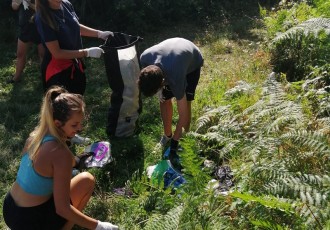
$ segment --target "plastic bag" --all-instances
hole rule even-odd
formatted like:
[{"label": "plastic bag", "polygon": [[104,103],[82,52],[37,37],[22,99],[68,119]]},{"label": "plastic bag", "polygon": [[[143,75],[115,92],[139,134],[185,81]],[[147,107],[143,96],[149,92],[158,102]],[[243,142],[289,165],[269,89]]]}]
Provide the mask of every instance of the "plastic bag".
[{"label": "plastic bag", "polygon": [[94,153],[84,161],[87,168],[96,167],[102,167],[107,164],[113,161],[113,159],[111,153],[111,146],[109,142],[105,141],[99,141],[101,142],[97,142],[93,143],[85,148],[84,152],[88,153],[89,152]]}]

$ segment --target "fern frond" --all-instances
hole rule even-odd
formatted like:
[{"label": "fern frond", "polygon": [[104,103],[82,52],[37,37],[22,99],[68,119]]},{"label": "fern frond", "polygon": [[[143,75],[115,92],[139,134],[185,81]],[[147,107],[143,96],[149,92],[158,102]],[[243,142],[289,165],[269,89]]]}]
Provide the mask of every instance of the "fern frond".
[{"label": "fern frond", "polygon": [[274,224],[269,221],[261,220],[252,220],[251,223],[255,226],[263,228],[262,229],[276,230],[280,230],[291,229],[287,227],[282,227],[282,226],[278,224]]},{"label": "fern frond", "polygon": [[251,85],[244,81],[238,81],[237,83],[236,81],[236,86],[232,88],[225,92],[225,96],[228,97],[232,98],[236,96],[238,96],[244,94],[248,94],[252,92],[254,87],[255,86]]},{"label": "fern frond", "polygon": [[220,106],[220,107],[213,109],[210,110],[205,113],[199,118],[197,119],[196,124],[197,122],[196,127],[197,127],[195,132],[202,132],[200,131],[206,128],[204,127],[208,127],[218,123],[218,121],[222,119],[226,120],[227,118],[231,116],[231,112],[229,110],[230,106]]},{"label": "fern frond", "polygon": [[184,207],[180,205],[170,210],[166,215],[162,215],[156,214],[151,216],[151,217],[146,224],[145,228],[143,229],[148,230],[155,230],[153,229],[165,230],[178,229],[178,227],[180,223],[180,219],[184,209]]},{"label": "fern frond", "polygon": [[272,158],[278,151],[278,140],[272,137],[260,135],[250,141],[245,143],[244,147],[242,148],[242,152],[246,154],[246,156],[250,158],[255,162],[259,161],[260,157],[266,157],[268,156]]},{"label": "fern frond", "polygon": [[323,207],[327,204],[329,197],[329,175],[321,175],[303,174],[300,172],[291,172],[286,169],[285,170],[285,166],[280,167],[268,164],[266,166],[265,162],[260,165],[256,166],[251,175],[256,177],[264,183],[263,187],[267,192],[276,196],[286,197],[292,199],[301,199],[303,203],[307,203],[314,206]]},{"label": "fern frond", "polygon": [[276,74],[275,72],[271,72],[268,77],[263,84],[262,93],[264,98],[270,95],[274,96],[277,98],[279,98],[278,101],[284,101],[286,100],[285,96],[285,92],[282,85],[279,81],[276,80]]},{"label": "fern frond", "polygon": [[246,109],[242,114],[246,116],[249,115],[249,118],[245,122],[246,125],[251,124],[252,126],[259,127],[267,133],[277,133],[283,129],[287,130],[294,127],[295,129],[298,127],[302,127],[306,121],[300,105],[291,101],[287,100],[285,92],[282,85],[276,81],[275,73],[269,74],[269,76],[263,87],[263,95],[257,103],[250,107]]},{"label": "fern frond", "polygon": [[302,182],[293,177],[285,181],[283,181],[286,186],[292,190],[293,190],[294,194],[295,195],[299,197],[303,203],[305,203],[319,207],[320,207],[324,206],[327,202],[328,196],[327,192],[322,192],[322,190],[316,187],[313,187],[308,184]]},{"label": "fern frond", "polygon": [[262,89],[262,96],[258,102],[243,111],[243,116],[250,115],[248,114],[254,113],[258,113],[258,111],[262,111],[270,105],[280,105],[281,103],[286,101],[285,93],[283,89],[283,86],[277,81],[276,80],[276,75],[273,71],[268,77],[264,83]]},{"label": "fern frond", "polygon": [[290,140],[296,145],[308,147],[309,149],[313,150],[313,152],[322,157],[330,157],[330,147],[328,141],[328,136],[327,136],[322,133],[315,131],[317,132],[312,132],[303,130],[300,130],[296,131],[291,131],[282,135],[280,138],[283,142],[288,142],[286,141]]},{"label": "fern frond", "polygon": [[294,110],[290,110],[294,112],[293,114],[287,113],[284,115],[277,117],[272,123],[267,126],[267,130],[266,130],[268,134],[273,133],[278,133],[284,129],[289,129],[291,126],[291,129],[293,129],[303,125],[304,121],[302,118],[301,114],[302,114],[300,110],[300,113],[295,113],[295,111]]},{"label": "fern frond", "polygon": [[237,198],[244,200],[246,202],[257,202],[261,204],[266,207],[275,209],[280,210],[287,213],[292,213],[293,211],[292,205],[275,197],[269,196],[254,196],[250,194],[246,193],[233,192],[229,194],[231,195],[229,196]]},{"label": "fern frond", "polygon": [[275,38],[274,39],[275,42],[285,39],[290,39],[290,38],[293,34],[302,33],[306,35],[310,34],[314,34],[317,35],[320,31],[324,31],[325,33],[329,35],[330,33],[330,19],[328,18],[312,18],[296,26],[291,28],[285,32],[280,34]]},{"label": "fern frond", "polygon": [[234,150],[235,149],[239,147],[241,142],[239,141],[241,140],[232,140],[232,141],[228,143],[221,149],[220,149],[218,153],[219,153],[220,158],[225,158],[223,157],[229,158],[227,157],[231,155],[231,154]]},{"label": "fern frond", "polygon": [[326,117],[318,119],[316,121],[318,125],[318,131],[325,134],[325,135],[329,135],[330,133],[330,117]]}]

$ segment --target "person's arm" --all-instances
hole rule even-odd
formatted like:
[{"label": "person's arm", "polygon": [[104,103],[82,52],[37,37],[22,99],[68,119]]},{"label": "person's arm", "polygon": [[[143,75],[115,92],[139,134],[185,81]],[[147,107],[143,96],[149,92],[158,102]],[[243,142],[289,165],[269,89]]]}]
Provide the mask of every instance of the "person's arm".
[{"label": "person's arm", "polygon": [[67,50],[61,49],[59,45],[58,40],[53,40],[55,41],[47,42],[46,41],[46,45],[48,49],[52,55],[55,59],[70,59],[87,57],[87,53],[86,49],[74,50]]},{"label": "person's arm", "polygon": [[98,30],[88,27],[82,24],[80,24],[80,28],[81,36],[89,37],[93,37],[97,38],[98,36]]},{"label": "person's arm", "polygon": [[80,28],[81,36],[89,37],[93,37],[98,38],[105,40],[109,37],[107,36],[113,36],[113,32],[109,31],[103,31],[94,29],[86,26],[82,24],[80,24]]},{"label": "person's arm", "polygon": [[54,200],[57,214],[61,216],[71,222],[77,224],[82,227],[89,229],[96,229],[98,222],[97,220],[90,217],[84,214],[70,204],[70,189],[72,166],[72,155],[67,149],[61,148],[56,151],[53,158],[53,167],[54,189]]},{"label": "person's arm", "polygon": [[18,10],[20,5],[21,5],[22,1],[23,0],[12,0],[12,4],[11,5],[13,10]]}]

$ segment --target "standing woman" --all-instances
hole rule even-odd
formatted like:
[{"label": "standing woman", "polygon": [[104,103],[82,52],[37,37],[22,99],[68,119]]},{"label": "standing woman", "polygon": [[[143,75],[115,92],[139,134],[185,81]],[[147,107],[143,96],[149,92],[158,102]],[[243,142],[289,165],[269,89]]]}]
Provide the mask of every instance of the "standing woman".
[{"label": "standing woman", "polygon": [[100,230],[105,229],[118,229],[118,227],[107,222],[101,222],[82,213],[93,192],[95,184],[95,178],[88,172],[84,172],[79,174],[72,178],[72,168],[76,163],[73,155],[66,144],[67,137],[73,137],[82,127],[85,105],[81,95],[69,93],[62,88],[56,86],[48,90],[44,98],[40,113],[40,120],[38,125],[27,140],[23,150],[23,154],[16,180],[5,198],[3,205],[3,216],[6,223],[11,230],[48,230],[71,229],[75,223],[83,228]]},{"label": "standing woman", "polygon": [[19,27],[17,43],[17,49],[16,54],[17,58],[16,63],[16,70],[14,75],[9,78],[7,83],[16,83],[20,81],[26,64],[28,50],[33,43],[37,45],[39,58],[41,63],[44,53],[44,48],[42,45],[41,40],[35,25],[34,21],[35,7],[34,0],[12,0],[12,9],[18,12],[18,21]]},{"label": "standing woman", "polygon": [[108,36],[113,34],[112,32],[96,30],[83,25],[79,23],[78,18],[72,5],[68,0],[36,0],[36,24],[43,43],[46,48],[45,57],[41,66],[42,78],[44,85],[44,89],[46,90],[53,85],[60,85],[66,88],[69,92],[81,94],[84,94],[86,86],[86,78],[82,58],[89,57],[99,58],[104,51],[98,47],[94,47],[83,49],[81,36],[94,37],[106,40]]}]

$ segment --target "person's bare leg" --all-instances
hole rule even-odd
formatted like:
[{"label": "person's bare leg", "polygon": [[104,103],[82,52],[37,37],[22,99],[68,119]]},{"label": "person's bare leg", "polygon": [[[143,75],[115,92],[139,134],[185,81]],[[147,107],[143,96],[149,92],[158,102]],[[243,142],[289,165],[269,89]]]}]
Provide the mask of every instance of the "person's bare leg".
[{"label": "person's bare leg", "polygon": [[187,132],[190,130],[191,118],[191,101],[187,101],[187,105],[188,113],[189,120],[187,122],[186,126],[184,128],[186,133]]},{"label": "person's bare leg", "polygon": [[27,52],[30,45],[29,43],[25,43],[18,39],[17,44],[17,54],[16,67],[16,71],[14,75],[12,80],[13,80],[16,82],[20,80],[21,80],[21,76],[24,70],[26,64]]},{"label": "person's bare leg", "polygon": [[167,100],[164,100],[166,101],[160,103],[160,108],[161,116],[163,123],[164,133],[166,136],[170,136],[172,133],[172,124],[173,108],[171,99]]},{"label": "person's bare leg", "polygon": [[[82,172],[84,173],[80,173],[73,178],[72,177],[70,188],[70,192],[71,192],[70,196],[72,204],[74,207],[81,211],[84,209],[93,193],[95,186],[95,179],[91,174],[87,172]],[[75,225],[71,222],[67,222],[63,228],[61,229],[63,230],[67,230],[71,229]]]},{"label": "person's bare leg", "polygon": [[41,43],[37,45],[39,59],[40,63],[41,63],[45,53],[45,50],[42,44]]}]

